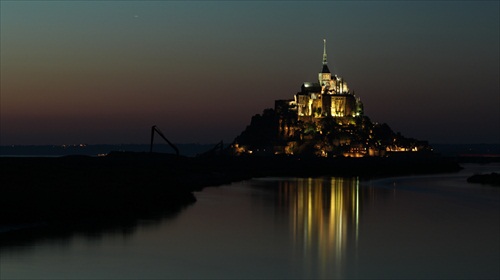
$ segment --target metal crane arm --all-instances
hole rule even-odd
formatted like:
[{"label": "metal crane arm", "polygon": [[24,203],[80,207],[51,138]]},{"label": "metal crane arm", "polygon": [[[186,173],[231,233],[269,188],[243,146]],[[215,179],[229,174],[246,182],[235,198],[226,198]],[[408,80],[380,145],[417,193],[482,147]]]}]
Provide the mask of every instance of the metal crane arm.
[{"label": "metal crane arm", "polygon": [[150,151],[151,153],[153,149],[154,133],[156,132],[174,149],[176,152],[177,157],[179,154],[179,149],[165,137],[163,133],[158,129],[156,125],[153,125],[151,129],[151,138]]}]

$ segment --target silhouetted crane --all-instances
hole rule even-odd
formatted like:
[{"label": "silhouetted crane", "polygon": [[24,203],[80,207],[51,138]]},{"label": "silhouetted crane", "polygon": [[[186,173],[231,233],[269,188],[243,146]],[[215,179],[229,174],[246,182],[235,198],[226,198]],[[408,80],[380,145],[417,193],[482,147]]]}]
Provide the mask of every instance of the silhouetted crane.
[{"label": "silhouetted crane", "polygon": [[214,147],[207,151],[203,153],[198,155],[198,157],[212,157],[217,155],[222,156],[223,154],[223,150],[224,146],[223,141],[221,141],[214,146]]},{"label": "silhouetted crane", "polygon": [[162,132],[158,129],[156,125],[153,125],[151,129],[151,140],[150,149],[150,153],[152,153],[153,149],[154,134],[155,132],[159,134],[176,152],[176,155],[179,156],[179,151],[177,147],[166,138]]}]

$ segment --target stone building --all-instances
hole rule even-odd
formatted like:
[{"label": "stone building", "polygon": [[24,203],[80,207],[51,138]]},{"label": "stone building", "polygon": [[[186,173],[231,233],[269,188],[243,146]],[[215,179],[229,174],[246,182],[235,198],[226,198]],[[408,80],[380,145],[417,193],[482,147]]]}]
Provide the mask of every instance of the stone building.
[{"label": "stone building", "polygon": [[289,100],[290,108],[296,111],[299,120],[307,121],[325,117],[355,117],[363,115],[363,105],[359,98],[355,96],[353,91],[350,90],[347,83],[343,78],[331,73],[328,66],[326,48],[326,39],[324,39],[324,45],[322,69],[318,76],[318,82],[306,82],[302,84],[301,91],[294,96],[294,100]]}]

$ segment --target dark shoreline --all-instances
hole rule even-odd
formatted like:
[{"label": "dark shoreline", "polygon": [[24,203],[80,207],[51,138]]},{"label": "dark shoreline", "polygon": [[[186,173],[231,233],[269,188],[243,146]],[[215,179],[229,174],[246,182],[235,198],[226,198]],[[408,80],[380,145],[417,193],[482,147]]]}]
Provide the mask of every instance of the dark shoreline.
[{"label": "dark shoreline", "polygon": [[476,174],[467,178],[467,182],[472,183],[476,183],[484,185],[488,185],[496,187],[500,187],[500,174],[498,173],[492,172],[494,173],[486,174]]},{"label": "dark shoreline", "polygon": [[[455,159],[440,157],[432,154],[379,158],[334,158],[330,159],[316,158],[265,157],[227,157],[195,158],[153,153],[112,152],[107,157],[72,156],[58,157],[0,157],[0,229],[10,225],[47,225],[59,231],[81,229],[104,228],[114,225],[128,225],[143,219],[156,219],[175,214],[197,200],[192,192],[201,190],[205,187],[223,185],[256,177],[279,176],[311,177],[324,176],[358,176],[364,178],[431,173],[455,172],[461,169]],[[0,232],[1,239],[10,240],[9,236],[32,230],[28,227],[20,230]]]}]

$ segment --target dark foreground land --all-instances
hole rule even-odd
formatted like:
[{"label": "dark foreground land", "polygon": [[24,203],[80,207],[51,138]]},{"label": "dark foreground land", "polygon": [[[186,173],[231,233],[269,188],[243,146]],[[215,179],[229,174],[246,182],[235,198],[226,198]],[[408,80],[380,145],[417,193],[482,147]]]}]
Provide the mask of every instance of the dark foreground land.
[{"label": "dark foreground land", "polygon": [[38,157],[28,158],[0,157],[0,236],[5,237],[19,231],[8,230],[25,225],[47,225],[58,228],[71,228],[92,225],[122,224],[131,221],[174,214],[184,207],[196,201],[193,192],[208,186],[215,186],[256,177],[271,176],[350,176],[373,177],[457,171],[461,168],[454,160],[431,155],[378,158],[336,158],[332,159],[273,157],[229,157],[191,158],[166,154],[114,152],[105,157],[69,156],[54,158],[44,158]]},{"label": "dark foreground land", "polygon": [[466,179],[470,183],[477,183],[500,187],[500,174],[498,173],[492,172],[494,173],[486,174],[476,174]]}]

